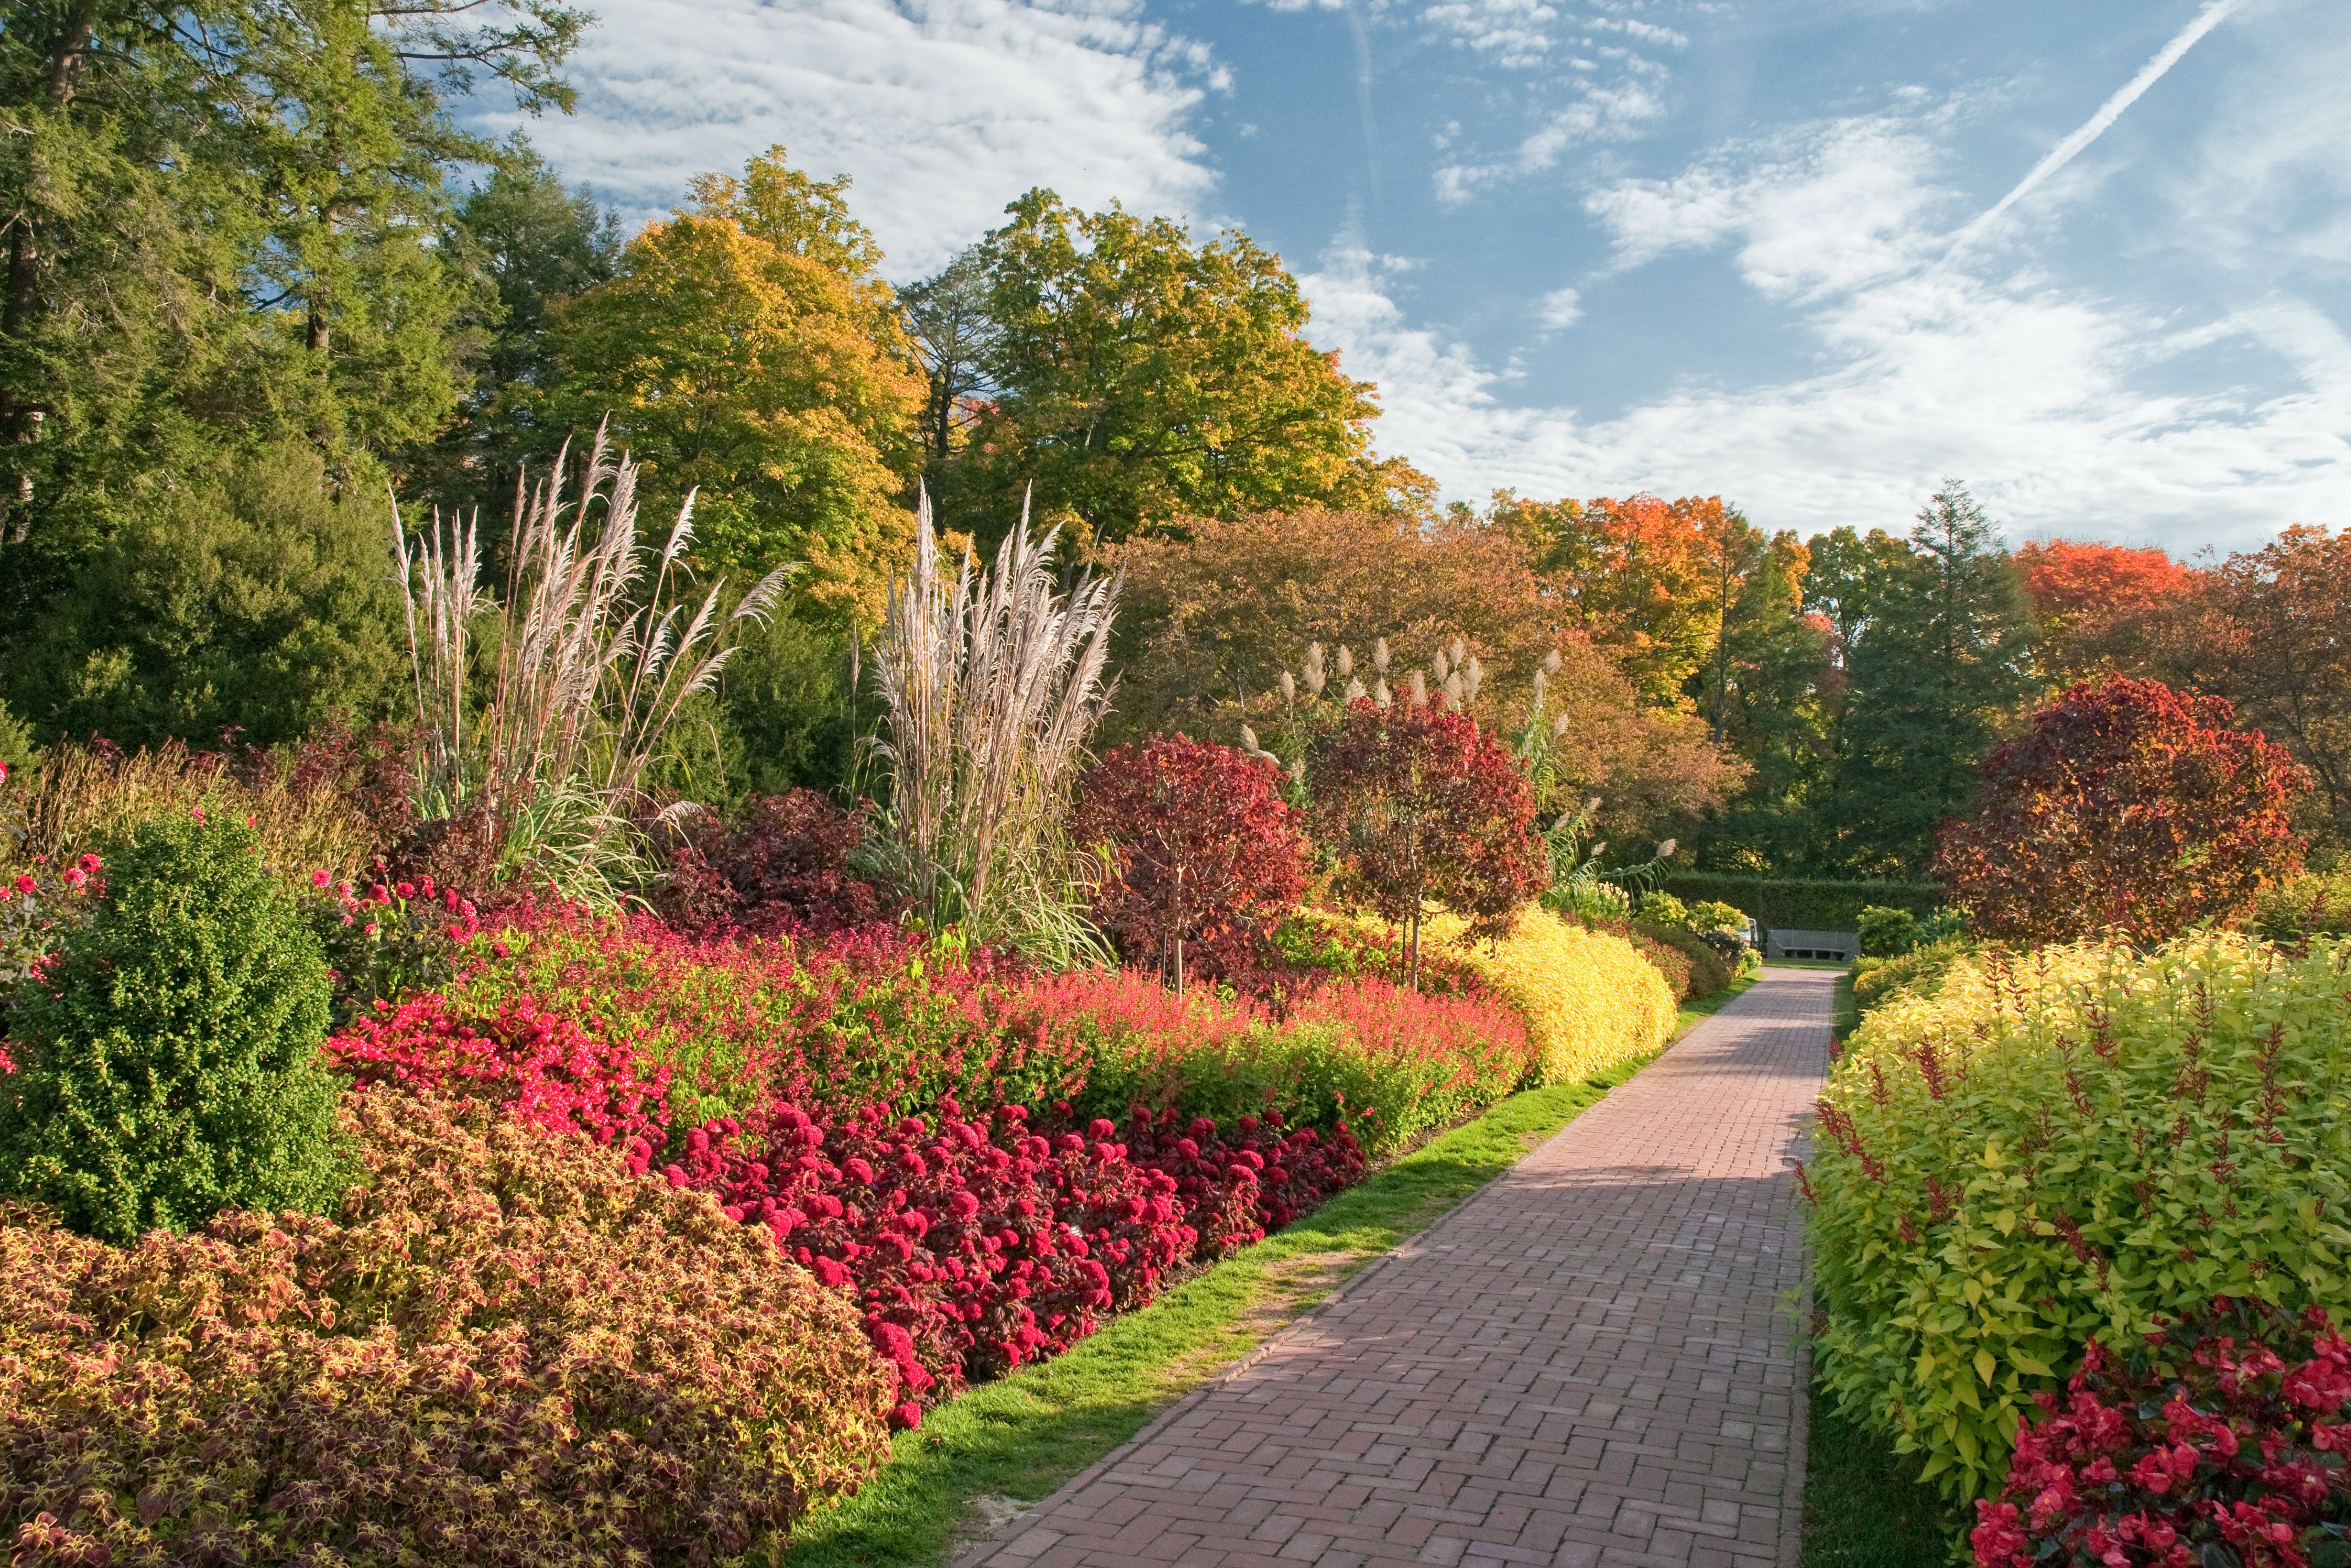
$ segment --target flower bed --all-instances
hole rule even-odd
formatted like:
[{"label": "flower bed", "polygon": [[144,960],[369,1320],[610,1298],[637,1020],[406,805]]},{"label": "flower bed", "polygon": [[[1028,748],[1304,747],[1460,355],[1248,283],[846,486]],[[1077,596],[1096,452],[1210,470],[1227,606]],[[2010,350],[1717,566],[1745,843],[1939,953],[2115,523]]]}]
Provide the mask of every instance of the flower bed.
[{"label": "flower bed", "polygon": [[1582,1080],[1657,1050],[1671,1037],[1679,1011],[1666,979],[1628,942],[1605,933],[1589,930],[1539,908],[1521,909],[1508,935],[1493,941],[1471,941],[1465,923],[1453,916],[1431,916],[1426,936],[1465,962],[1521,1013],[1534,1047],[1537,1078],[1544,1084]]},{"label": "flower bed", "polygon": [[2063,1383],[2091,1337],[2120,1346],[2222,1294],[2342,1312],[2350,1305],[2351,1129],[2341,1086],[2351,1080],[2351,1033],[2343,1027],[2351,944],[2315,945],[2302,956],[2218,936],[2177,942],[2145,955],[2094,946],[2044,949],[2031,959],[1956,956],[1933,996],[1904,993],[1882,1001],[1847,1044],[1821,1100],[1813,1164],[1806,1174],[1823,1376],[1845,1408],[1879,1427],[1952,1497],[1979,1498],[1999,1487],[2019,1417]]},{"label": "flower bed", "polygon": [[887,1456],[885,1414],[898,1397],[891,1370],[870,1355],[853,1309],[799,1270],[781,1266],[768,1232],[730,1222],[707,1197],[631,1176],[607,1151],[473,1107],[376,1090],[348,1101],[345,1121],[370,1176],[334,1218],[228,1213],[190,1237],[158,1230],[123,1249],[70,1234],[20,1208],[0,1218],[0,1500],[20,1563],[463,1562],[499,1568],[589,1568],[624,1556],[665,1563],[772,1561],[810,1501],[852,1490]]}]

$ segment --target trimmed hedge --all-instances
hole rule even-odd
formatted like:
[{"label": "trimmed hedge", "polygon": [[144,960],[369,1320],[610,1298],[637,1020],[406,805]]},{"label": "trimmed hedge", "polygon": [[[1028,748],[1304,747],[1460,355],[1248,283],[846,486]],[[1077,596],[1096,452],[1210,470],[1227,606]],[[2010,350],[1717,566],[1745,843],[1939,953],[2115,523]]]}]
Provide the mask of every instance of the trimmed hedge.
[{"label": "trimmed hedge", "polygon": [[1468,938],[1466,921],[1448,914],[1429,916],[1425,937],[1468,962],[1524,1016],[1538,1055],[1534,1081],[1543,1085],[1580,1081],[1656,1051],[1672,1035],[1679,1008],[1666,977],[1625,938],[1593,930],[1550,912],[1530,906],[1520,911],[1509,936],[1487,942]]},{"label": "trimmed hedge", "polygon": [[1756,876],[1729,873],[1678,872],[1667,874],[1660,883],[1662,890],[1692,904],[1711,900],[1729,904],[1767,928],[1850,932],[1856,930],[1862,910],[1870,904],[1907,909],[1923,920],[1943,906],[1945,893],[1939,883]]}]

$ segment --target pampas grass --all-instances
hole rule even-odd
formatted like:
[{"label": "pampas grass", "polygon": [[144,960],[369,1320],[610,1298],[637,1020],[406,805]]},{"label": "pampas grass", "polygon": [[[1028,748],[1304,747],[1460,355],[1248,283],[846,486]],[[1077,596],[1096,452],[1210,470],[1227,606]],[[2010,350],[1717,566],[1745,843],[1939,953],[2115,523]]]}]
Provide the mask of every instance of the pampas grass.
[{"label": "pampas grass", "polygon": [[908,580],[893,587],[873,663],[884,702],[883,734],[872,744],[890,778],[872,852],[936,927],[956,923],[981,939],[1008,941],[1057,960],[1107,957],[1107,949],[1082,914],[1101,873],[1092,855],[1069,842],[1062,827],[1072,790],[1088,756],[1085,743],[1111,697],[1104,667],[1121,580],[1084,577],[1066,594],[1055,591],[1054,531],[1032,540],[1026,513],[985,571],[967,555],[951,583],[942,570],[926,495],[920,503],[915,559]]}]

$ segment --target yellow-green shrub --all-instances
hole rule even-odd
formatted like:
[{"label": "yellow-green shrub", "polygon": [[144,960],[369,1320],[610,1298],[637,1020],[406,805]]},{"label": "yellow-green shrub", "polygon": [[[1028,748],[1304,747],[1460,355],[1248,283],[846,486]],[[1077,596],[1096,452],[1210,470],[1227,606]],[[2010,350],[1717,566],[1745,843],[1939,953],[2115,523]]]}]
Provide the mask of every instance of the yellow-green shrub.
[{"label": "yellow-green shrub", "polygon": [[1449,915],[1428,916],[1423,939],[1461,957],[1524,1014],[1537,1053],[1537,1076],[1543,1084],[1579,1081],[1657,1049],[1671,1034],[1678,1015],[1675,997],[1659,971],[1622,937],[1583,928],[1538,907],[1521,909],[1510,934],[1494,941],[1468,940],[1465,921]]},{"label": "yellow-green shrub", "polygon": [[1982,951],[1955,937],[1919,946],[1896,956],[1863,956],[1855,964],[1854,991],[1856,1008],[1865,1018],[1891,998],[1906,993],[1930,995],[1937,990],[1954,962],[1964,953]]},{"label": "yellow-green shrub", "polygon": [[2058,1390],[2088,1338],[2127,1348],[2163,1314],[2199,1307],[2219,1293],[2351,1310],[2351,943],[2317,944],[2299,957],[2236,937],[2179,940],[2146,955],[2095,945],[1956,957],[1935,994],[1886,998],[1850,1040],[1822,1097],[1808,1186],[1823,1375],[1844,1408],[1881,1428],[1951,1496],[1984,1496],[2003,1476],[2016,1421],[2037,1390]]}]

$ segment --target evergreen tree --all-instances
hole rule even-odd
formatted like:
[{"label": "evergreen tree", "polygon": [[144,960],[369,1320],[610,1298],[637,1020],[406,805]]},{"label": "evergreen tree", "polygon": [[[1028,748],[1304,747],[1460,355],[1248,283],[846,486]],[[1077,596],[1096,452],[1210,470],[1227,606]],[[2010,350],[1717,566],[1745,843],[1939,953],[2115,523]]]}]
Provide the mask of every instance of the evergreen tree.
[{"label": "evergreen tree", "polygon": [[1850,597],[1863,612],[1852,618],[1844,665],[1850,689],[1839,730],[1834,796],[1824,813],[1835,859],[1848,871],[1872,874],[1923,875],[1930,863],[1936,830],[1972,798],[1979,764],[1991,749],[2001,722],[2028,693],[2029,622],[2018,578],[1991,521],[1959,482],[1949,479],[1917,518],[1906,562],[1875,550]]},{"label": "evergreen tree", "polygon": [[1687,837],[1700,863],[1713,869],[1761,872],[1803,866],[1814,848],[1814,810],[1831,763],[1829,724],[1836,677],[1832,660],[1834,634],[1827,617],[1803,610],[1802,597],[1811,554],[1791,531],[1764,538],[1758,532],[1748,546],[1699,706],[1720,741],[1749,765],[1746,787],[1712,820]]}]

